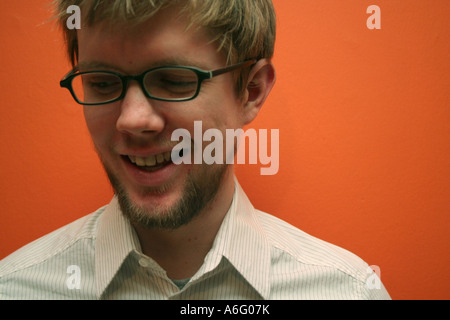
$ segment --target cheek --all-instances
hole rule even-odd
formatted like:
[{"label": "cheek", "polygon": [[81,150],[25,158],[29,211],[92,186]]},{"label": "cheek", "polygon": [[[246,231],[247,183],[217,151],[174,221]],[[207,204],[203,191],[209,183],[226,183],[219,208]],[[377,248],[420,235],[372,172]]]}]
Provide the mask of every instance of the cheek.
[{"label": "cheek", "polygon": [[[202,112],[196,113],[196,120],[202,120],[204,129],[213,128],[221,130],[229,128],[234,128],[234,129],[242,127],[243,123],[243,107],[238,99],[234,98],[233,92],[230,87],[230,90],[220,90],[216,92],[217,93],[199,101],[197,108],[202,110]],[[198,108],[199,105],[202,108]]]},{"label": "cheek", "polygon": [[234,129],[242,127],[244,123],[243,120],[243,112],[244,108],[241,101],[235,96],[234,92],[234,88],[231,84],[227,91],[223,91],[217,102],[219,107],[216,111],[216,116],[219,122],[223,124],[225,128],[230,128]]},{"label": "cheek", "polygon": [[117,116],[112,106],[104,107],[100,109],[101,106],[84,106],[84,115],[87,127],[93,140],[94,144],[98,147],[106,143],[113,136],[116,129]]}]

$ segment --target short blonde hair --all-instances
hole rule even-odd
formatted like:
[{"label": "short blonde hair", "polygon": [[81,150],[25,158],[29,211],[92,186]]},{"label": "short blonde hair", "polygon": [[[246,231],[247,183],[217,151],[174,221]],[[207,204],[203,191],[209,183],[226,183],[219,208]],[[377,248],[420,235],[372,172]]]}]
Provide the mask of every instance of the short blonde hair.
[{"label": "short blonde hair", "polygon": [[[78,47],[76,30],[66,28],[66,22],[71,14],[66,12],[69,5],[76,5],[80,7],[84,21],[87,25],[92,25],[101,21],[105,21],[114,24],[124,24],[137,25],[149,19],[163,8],[172,5],[177,5],[181,7],[181,13],[187,15],[190,20],[190,26],[194,25],[205,29],[211,36],[213,41],[217,43],[218,50],[224,54],[228,65],[251,59],[273,58],[276,29],[276,20],[274,8],[271,0],[55,0],[56,14],[59,24],[63,31],[66,42],[68,56],[73,66],[77,64]],[[243,91],[244,76],[242,72],[236,81],[236,90],[239,95]]]}]

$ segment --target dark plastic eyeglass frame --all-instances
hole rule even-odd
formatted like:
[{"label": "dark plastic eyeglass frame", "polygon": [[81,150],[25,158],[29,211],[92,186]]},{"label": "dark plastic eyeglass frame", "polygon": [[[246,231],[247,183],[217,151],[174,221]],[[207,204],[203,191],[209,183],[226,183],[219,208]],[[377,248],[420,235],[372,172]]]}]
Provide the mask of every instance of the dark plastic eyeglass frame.
[{"label": "dark plastic eyeglass frame", "polygon": [[[247,67],[255,64],[257,60],[251,59],[237,64],[216,70],[208,71],[196,67],[184,66],[163,66],[150,69],[138,75],[123,75],[117,72],[101,70],[95,70],[80,72],[76,67],[67,74],[60,82],[60,86],[63,88],[67,88],[76,102],[82,105],[102,105],[112,103],[120,100],[125,97],[127,90],[129,81],[134,80],[138,82],[142,90],[147,97],[155,100],[173,102],[180,102],[192,100],[196,98],[200,92],[202,81],[211,79],[216,76],[241,68]],[[146,74],[152,71],[165,68],[186,69],[192,70],[197,75],[198,79],[197,89],[195,93],[192,97],[176,99],[161,98],[153,96],[146,91],[144,81]],[[116,75],[121,79],[123,88],[121,94],[116,98],[108,101],[97,103],[91,103],[81,102],[76,96],[72,86],[72,82],[75,77],[84,74],[97,73],[100,72]]]}]

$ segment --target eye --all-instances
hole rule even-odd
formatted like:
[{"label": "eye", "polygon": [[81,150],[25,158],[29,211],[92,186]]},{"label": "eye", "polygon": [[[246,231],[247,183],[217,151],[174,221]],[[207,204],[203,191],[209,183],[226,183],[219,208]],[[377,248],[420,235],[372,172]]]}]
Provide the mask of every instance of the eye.
[{"label": "eye", "polygon": [[198,84],[198,78],[195,72],[189,69],[177,68],[165,68],[161,69],[155,70],[146,75],[145,84],[147,91],[152,95],[164,98],[183,98],[191,96],[196,92]]},{"label": "eye", "polygon": [[83,76],[83,82],[85,85],[85,90],[98,93],[99,94],[109,94],[114,92],[121,91],[122,87],[122,82],[117,76],[105,74],[88,74]]},{"label": "eye", "polygon": [[168,90],[191,90],[196,87],[197,83],[197,79],[188,79],[180,77],[168,77],[166,78],[162,78],[159,80],[160,84],[160,86],[167,89]]}]

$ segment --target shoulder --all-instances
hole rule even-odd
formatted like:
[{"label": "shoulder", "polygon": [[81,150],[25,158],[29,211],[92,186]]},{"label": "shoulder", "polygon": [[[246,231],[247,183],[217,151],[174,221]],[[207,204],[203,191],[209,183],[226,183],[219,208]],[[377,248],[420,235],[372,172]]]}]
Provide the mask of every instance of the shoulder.
[{"label": "shoulder", "polygon": [[280,252],[284,253],[301,262],[310,264],[334,267],[358,277],[361,268],[368,265],[357,256],[350,252],[342,248],[315,237],[284,221],[274,216],[264,212],[256,210],[260,222],[271,245]]},{"label": "shoulder", "polygon": [[[277,279],[288,279],[293,287],[296,282],[302,288],[308,287],[319,296],[315,298],[324,299],[370,299],[371,295],[381,293],[381,297],[389,298],[388,294],[384,294],[384,286],[379,292],[368,292],[367,281],[373,273],[368,264],[356,255],[349,251],[313,236],[274,216],[255,209],[257,218],[264,231],[267,240],[271,248],[272,274],[272,282],[277,283]],[[310,298],[309,294],[299,289],[297,298]]]},{"label": "shoulder", "polygon": [[94,239],[98,218],[104,210],[105,206],[96,211],[79,219],[35,240],[19,249],[0,261],[0,279],[5,276],[31,267],[42,263],[70,249],[75,244],[80,241]]}]

